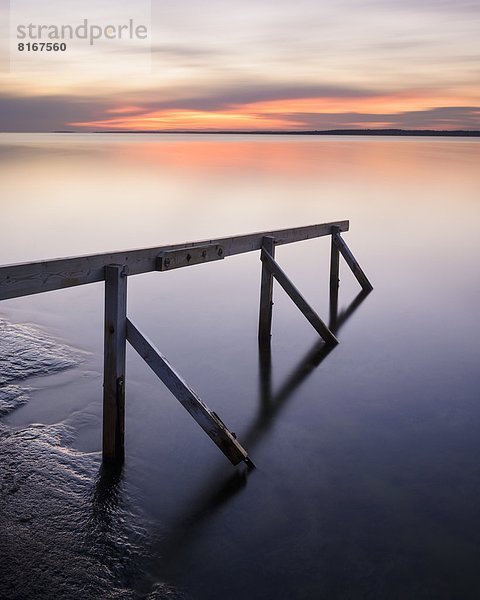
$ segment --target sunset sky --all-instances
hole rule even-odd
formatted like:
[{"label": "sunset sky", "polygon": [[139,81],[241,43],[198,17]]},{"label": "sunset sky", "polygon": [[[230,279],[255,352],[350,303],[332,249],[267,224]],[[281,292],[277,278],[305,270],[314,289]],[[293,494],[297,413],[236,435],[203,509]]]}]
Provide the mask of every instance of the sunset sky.
[{"label": "sunset sky", "polygon": [[[101,1],[95,2],[62,1],[62,20],[120,18],[136,17],[136,22],[148,13],[149,42],[101,43],[80,48],[71,45],[62,56],[36,57],[7,55],[16,32],[8,24],[8,1],[2,0],[2,39],[0,67],[0,131],[103,130],[267,130],[274,129],[301,130],[338,128],[385,128],[480,129],[480,1],[474,0],[246,0],[239,2],[212,0],[153,1],[152,6],[142,5],[143,14],[137,14],[140,3]],[[33,22],[59,20],[57,1],[31,2],[31,15],[27,1],[22,1],[23,14]],[[18,4],[11,0],[14,14]]]}]

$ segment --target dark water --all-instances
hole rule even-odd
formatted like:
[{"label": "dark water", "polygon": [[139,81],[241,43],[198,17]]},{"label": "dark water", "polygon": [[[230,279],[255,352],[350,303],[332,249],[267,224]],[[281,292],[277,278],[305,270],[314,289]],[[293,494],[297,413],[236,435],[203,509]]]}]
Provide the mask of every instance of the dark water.
[{"label": "dark water", "polygon": [[[349,218],[352,231],[343,235],[376,288],[367,298],[358,297],[359,286],[342,264],[338,327],[339,346],[329,353],[280,289],[275,291],[272,355],[258,354],[256,332],[260,266],[256,253],[165,274],[138,276],[129,280],[129,317],[150,337],[249,450],[258,468],[250,473],[232,466],[134,354],[129,352],[127,379],[127,457],[123,469],[108,472],[100,467],[101,409],[102,285],[94,285],[4,302],[0,305],[0,596],[10,598],[165,598],[218,599],[477,598],[480,594],[479,558],[480,408],[479,236],[479,146],[476,140],[321,139],[181,138],[6,135],[0,138],[3,236],[0,241],[1,263],[148,245]],[[277,258],[304,294],[328,321],[328,240],[317,240],[279,248]]]}]

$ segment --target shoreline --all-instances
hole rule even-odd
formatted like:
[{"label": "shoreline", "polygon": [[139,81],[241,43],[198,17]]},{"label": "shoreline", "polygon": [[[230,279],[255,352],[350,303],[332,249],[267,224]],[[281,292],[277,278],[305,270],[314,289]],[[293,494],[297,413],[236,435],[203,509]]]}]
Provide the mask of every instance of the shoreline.
[{"label": "shoreline", "polygon": [[217,135],[291,135],[314,136],[368,136],[423,137],[480,137],[480,130],[414,130],[392,129],[370,129],[360,130],[332,129],[334,130],[284,131],[273,130],[265,131],[256,131],[248,130],[244,131],[226,130],[217,131],[181,130],[174,130],[170,131],[158,130],[151,131],[145,130],[122,130],[116,131],[102,130],[85,132],[71,131],[54,131],[50,133],[67,133],[72,134],[79,133],[102,134],[152,134]]}]

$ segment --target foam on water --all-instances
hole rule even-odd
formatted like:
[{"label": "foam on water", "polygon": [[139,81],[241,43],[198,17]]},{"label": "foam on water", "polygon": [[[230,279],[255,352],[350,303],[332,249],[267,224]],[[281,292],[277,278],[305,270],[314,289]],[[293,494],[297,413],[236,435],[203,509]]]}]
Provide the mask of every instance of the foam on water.
[{"label": "foam on water", "polygon": [[16,385],[6,385],[1,387],[0,388],[0,417],[3,417],[22,405],[27,403],[29,399],[28,392],[28,388],[23,387]]},{"label": "foam on water", "polygon": [[[0,421],[0,597],[25,600],[32,599],[138,598],[134,585],[141,573],[140,565],[146,551],[146,535],[138,516],[128,509],[121,468],[104,468],[99,453],[87,454],[72,449],[76,423],[37,424],[13,428]],[[80,353],[57,342],[44,332],[31,326],[12,324],[3,319],[0,323],[0,419],[29,401],[31,389],[18,383],[30,377],[58,372],[78,365]],[[155,584],[148,598],[179,598],[175,591],[162,584]]]},{"label": "foam on water", "polygon": [[0,509],[2,516],[0,552],[2,559],[2,596],[10,598],[134,598],[134,593],[128,590],[130,574],[135,574],[134,564],[141,552],[135,538],[141,543],[144,533],[135,530],[134,521],[120,502],[121,473],[99,472],[100,456],[78,453],[67,447],[73,432],[67,424],[45,425],[35,425],[19,430],[0,429],[1,481]]},{"label": "foam on water", "polygon": [[0,417],[4,416],[19,407],[27,403],[29,399],[29,391],[27,387],[18,385],[19,382],[31,377],[52,374],[76,366],[80,359],[80,353],[64,345],[58,343],[45,332],[30,325],[13,324],[0,317]]},{"label": "foam on water", "polygon": [[75,366],[79,359],[79,353],[64,345],[60,344],[43,331],[28,325],[12,324],[0,318],[0,387],[12,381],[20,381],[32,376],[51,374]]}]

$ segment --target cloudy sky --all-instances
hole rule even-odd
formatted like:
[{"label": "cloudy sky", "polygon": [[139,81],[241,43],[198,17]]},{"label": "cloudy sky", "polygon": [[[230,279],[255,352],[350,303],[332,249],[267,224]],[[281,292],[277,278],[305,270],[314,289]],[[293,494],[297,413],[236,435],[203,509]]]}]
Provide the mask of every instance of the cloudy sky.
[{"label": "cloudy sky", "polygon": [[[303,130],[336,128],[381,127],[452,129],[480,129],[480,2],[476,0],[277,0],[153,0],[151,6],[145,0],[62,0],[11,0],[10,20],[7,0],[0,0],[2,31],[0,67],[0,131],[102,130],[265,129]],[[110,24],[115,27],[130,20],[148,27],[148,39],[99,40],[90,46],[86,40],[67,40],[67,51],[49,54],[17,51],[18,40],[16,27],[20,24],[79,24],[84,19],[102,26]]]}]

